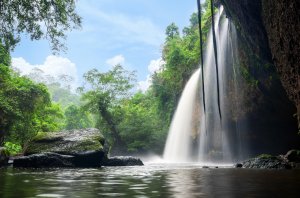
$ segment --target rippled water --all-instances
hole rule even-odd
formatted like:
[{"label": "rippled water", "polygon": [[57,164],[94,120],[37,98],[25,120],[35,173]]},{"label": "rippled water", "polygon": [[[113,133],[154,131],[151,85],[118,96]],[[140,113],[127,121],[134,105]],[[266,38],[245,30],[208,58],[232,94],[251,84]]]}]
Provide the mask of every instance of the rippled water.
[{"label": "rippled water", "polygon": [[139,167],[106,167],[98,169],[39,169],[35,170],[27,169],[0,169],[0,197],[6,198],[11,197],[25,198],[30,197],[82,197],[86,198],[93,197],[189,197],[292,197],[300,197],[300,171],[292,170],[253,170],[226,168],[201,168],[201,166],[193,164],[183,165],[152,164]]}]

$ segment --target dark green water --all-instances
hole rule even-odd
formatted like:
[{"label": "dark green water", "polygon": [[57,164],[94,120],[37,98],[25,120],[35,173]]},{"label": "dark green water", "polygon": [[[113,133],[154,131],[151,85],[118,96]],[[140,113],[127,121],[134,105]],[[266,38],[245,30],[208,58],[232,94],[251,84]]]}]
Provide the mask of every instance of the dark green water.
[{"label": "dark green water", "polygon": [[215,169],[217,168],[204,169],[196,165],[173,165],[159,164],[157,165],[148,165],[141,167],[106,167],[98,169],[54,169],[50,170],[44,169],[35,170],[25,169],[0,169],[0,197],[6,198],[11,197],[23,198],[32,197],[82,197],[86,198],[95,197],[186,197],[249,197],[300,197],[300,171],[288,170],[281,171],[275,170],[254,170],[223,168]]}]

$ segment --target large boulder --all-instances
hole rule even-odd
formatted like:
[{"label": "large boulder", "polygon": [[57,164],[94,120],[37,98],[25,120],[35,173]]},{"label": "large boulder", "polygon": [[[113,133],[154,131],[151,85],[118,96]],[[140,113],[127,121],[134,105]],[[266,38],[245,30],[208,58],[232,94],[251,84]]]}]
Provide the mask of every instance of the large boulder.
[{"label": "large boulder", "polygon": [[8,164],[9,158],[9,153],[4,147],[0,147],[0,167],[2,166],[6,166]]},{"label": "large boulder", "polygon": [[142,161],[138,158],[129,156],[114,156],[116,157],[111,157],[106,160],[103,165],[106,166],[142,166],[144,165]]},{"label": "large boulder", "polygon": [[88,129],[73,130],[58,132],[38,133],[38,135],[30,142],[28,147],[25,152],[25,156],[36,154],[48,153],[49,152],[58,154],[63,155],[67,155],[75,157],[72,162],[74,166],[79,167],[94,167],[101,166],[102,162],[107,158],[107,154],[108,150],[103,136],[98,129],[90,128]]},{"label": "large boulder", "polygon": [[15,158],[14,161],[13,165],[14,167],[31,168],[40,168],[69,167],[75,167],[74,162],[75,157],[74,156],[66,155],[62,155],[55,153],[46,152],[46,153],[37,154],[33,154],[28,156],[24,156]]}]

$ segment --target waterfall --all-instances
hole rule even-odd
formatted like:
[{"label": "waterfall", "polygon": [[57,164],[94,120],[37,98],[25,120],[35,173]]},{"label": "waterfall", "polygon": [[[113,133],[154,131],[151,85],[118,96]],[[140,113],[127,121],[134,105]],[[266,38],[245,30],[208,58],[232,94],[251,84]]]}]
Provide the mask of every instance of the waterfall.
[{"label": "waterfall", "polygon": [[191,77],[187,83],[185,87],[172,120],[167,141],[166,144],[164,154],[164,159],[170,162],[186,162],[190,161],[191,146],[191,142],[192,138],[191,138],[193,127],[193,116],[195,112],[194,109],[198,101],[197,100],[198,87],[200,74],[200,69],[198,69]]},{"label": "waterfall", "polygon": [[215,25],[217,46],[219,73],[220,106],[222,114],[221,120],[218,112],[217,89],[217,81],[213,43],[212,32],[209,33],[207,40],[207,45],[204,56],[204,77],[206,112],[203,111],[202,104],[202,86],[198,86],[201,82],[201,74],[199,69],[195,72],[187,83],[182,94],[172,121],[165,147],[164,155],[164,159],[169,162],[215,162],[230,163],[237,159],[236,154],[241,155],[241,151],[236,151],[241,149],[241,136],[238,125],[232,120],[234,110],[241,107],[232,103],[237,101],[238,87],[239,72],[237,72],[237,49],[236,36],[234,27],[231,23],[225,16],[222,6],[215,16]]}]

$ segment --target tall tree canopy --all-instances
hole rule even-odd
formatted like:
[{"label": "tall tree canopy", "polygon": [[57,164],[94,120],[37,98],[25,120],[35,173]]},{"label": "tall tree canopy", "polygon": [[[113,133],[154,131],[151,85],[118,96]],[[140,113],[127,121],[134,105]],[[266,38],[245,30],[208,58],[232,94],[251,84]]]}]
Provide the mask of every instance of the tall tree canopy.
[{"label": "tall tree canopy", "polygon": [[132,82],[135,80],[135,74],[127,71],[123,69],[122,65],[116,65],[110,71],[106,72],[99,72],[98,70],[94,69],[86,73],[84,77],[87,83],[87,87],[86,92],[83,87],[79,89],[83,94],[82,99],[86,102],[83,108],[88,110],[92,113],[98,114],[102,125],[102,130],[106,127],[108,132],[111,132],[106,135],[112,137],[112,144],[123,146],[123,141],[121,140],[120,133],[118,129],[118,125],[120,121],[120,116],[122,116],[122,112],[120,110],[120,105],[123,100],[127,98],[131,95],[131,90],[134,86]]},{"label": "tall tree canopy", "polygon": [[20,34],[24,32],[29,34],[32,40],[38,40],[42,38],[46,38],[50,41],[52,50],[57,51],[66,48],[62,41],[66,36],[66,31],[79,27],[81,23],[81,18],[75,13],[75,0],[0,0],[0,42],[8,51],[13,49],[20,40]]}]

